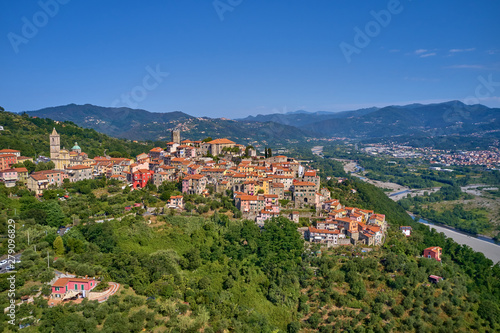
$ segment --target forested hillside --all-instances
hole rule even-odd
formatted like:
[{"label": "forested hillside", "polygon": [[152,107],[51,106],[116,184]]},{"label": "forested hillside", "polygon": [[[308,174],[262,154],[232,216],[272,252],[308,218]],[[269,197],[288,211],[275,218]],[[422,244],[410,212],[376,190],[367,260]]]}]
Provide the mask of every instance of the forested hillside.
[{"label": "forested hillside", "polygon": [[[111,281],[121,284],[120,291],[102,303],[85,300],[81,303],[50,307],[44,298],[35,296],[34,303],[22,304],[16,311],[16,324],[29,325],[23,332],[215,332],[492,332],[500,330],[500,268],[482,255],[412,221],[401,206],[389,199],[380,189],[347,176],[337,161],[311,157],[310,152],[303,155],[311,159],[310,166],[318,169],[333,197],[348,205],[353,205],[385,214],[390,226],[383,247],[352,246],[335,249],[321,249],[303,241],[295,223],[283,217],[268,221],[262,230],[252,221],[244,221],[228,195],[216,194],[209,197],[184,194],[185,210],[180,212],[164,206],[172,195],[179,195],[179,183],[164,182],[159,188],[149,183],[144,189],[132,191],[115,180],[97,179],[63,184],[62,188],[47,189],[39,200],[24,188],[6,188],[0,184],[0,234],[6,235],[8,219],[16,221],[16,252],[22,252],[21,261],[16,267],[16,302],[26,295],[50,295],[48,284],[54,277],[54,269],[82,276],[95,276],[101,280],[97,290],[105,289]],[[104,149],[105,145],[124,142],[64,122],[55,127],[81,140],[90,139],[89,149]],[[6,130],[14,129],[17,123],[32,132],[42,146],[44,132],[54,126],[52,121],[1,114],[3,120],[9,120]],[[9,273],[0,276],[0,308],[9,305]],[[421,257],[423,249],[432,246],[443,247],[443,263]],[[0,313],[0,331],[12,332],[18,329],[8,325],[6,313]],[[402,224],[413,227],[412,237],[405,238],[398,229]],[[127,155],[137,154],[131,149],[147,147],[126,142]],[[445,280],[435,284],[427,281],[430,274],[442,276]],[[3,236],[0,253],[6,255],[9,241]],[[72,228],[61,236],[57,231],[61,224]],[[337,176],[348,177],[341,184],[336,180]],[[146,208],[153,209],[154,214],[146,213]]]},{"label": "forested hillside", "polygon": [[[327,184],[334,195],[343,201],[385,213],[391,225],[385,246],[366,253],[358,246],[318,252],[318,248],[305,246],[294,224],[284,217],[267,223],[262,231],[253,222],[240,220],[232,202],[221,196],[211,199],[194,195],[186,196],[188,211],[183,216],[167,210],[164,215],[142,217],[143,208],[135,208],[127,216],[123,208],[139,201],[149,207],[163,207],[169,196],[180,193],[175,183],[167,183],[159,188],[150,185],[145,189],[129,193],[120,189],[115,181],[96,180],[64,185],[65,189],[48,190],[41,203],[24,190],[16,191],[17,197],[9,197],[10,190],[0,187],[0,231],[5,234],[7,218],[15,218],[18,227],[16,241],[19,250],[24,250],[17,275],[18,297],[32,293],[42,287],[42,294],[51,292],[40,284],[53,278],[53,268],[78,274],[102,277],[104,287],[109,280],[122,284],[122,291],[102,304],[85,301],[79,305],[48,307],[47,301],[37,298],[34,304],[21,306],[18,318],[29,324],[41,319],[36,326],[27,328],[25,332],[112,332],[149,330],[221,332],[225,330],[240,332],[356,331],[393,332],[405,331],[426,332],[493,331],[499,329],[500,268],[483,256],[411,221],[401,208],[374,186],[355,181]],[[440,245],[443,249],[443,264],[420,257],[423,248]],[[63,248],[57,245],[57,220],[75,226],[62,237]],[[0,306],[6,306],[8,285],[5,274],[0,281]],[[408,240],[398,230],[399,225],[411,225],[415,231]],[[445,280],[436,285],[426,282],[429,274],[443,276]],[[102,214],[119,219],[101,223],[91,222]],[[63,202],[54,198],[68,192],[71,198]],[[47,249],[51,267],[47,270]],[[29,229],[30,246],[26,243]]]},{"label": "forested hillside", "polygon": [[105,149],[107,154],[115,152],[114,156],[130,157],[148,151],[156,145],[164,146],[165,142],[152,142],[136,143],[126,140],[113,138],[92,129],[85,129],[77,126],[73,123],[69,122],[56,122],[50,119],[46,119],[29,117],[27,114],[19,115],[4,111],[0,113],[0,126],[3,126],[4,130],[0,132],[0,149],[10,148],[20,150],[23,156],[34,157],[39,155],[50,156],[49,137],[54,127],[61,136],[61,148],[65,147],[70,149],[77,141],[83,152],[88,153],[90,158],[97,156],[103,156]]}]

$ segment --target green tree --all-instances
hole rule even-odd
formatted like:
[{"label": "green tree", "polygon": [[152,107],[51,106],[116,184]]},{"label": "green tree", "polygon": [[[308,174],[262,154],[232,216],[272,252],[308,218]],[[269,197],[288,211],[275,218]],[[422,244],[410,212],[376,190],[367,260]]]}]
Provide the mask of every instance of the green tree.
[{"label": "green tree", "polygon": [[62,239],[61,236],[57,236],[53,243],[53,247],[55,251],[56,255],[64,255],[65,250],[64,248],[64,244]]},{"label": "green tree", "polygon": [[290,333],[298,333],[300,330],[300,324],[297,322],[296,321],[289,323],[287,326],[287,332]]}]

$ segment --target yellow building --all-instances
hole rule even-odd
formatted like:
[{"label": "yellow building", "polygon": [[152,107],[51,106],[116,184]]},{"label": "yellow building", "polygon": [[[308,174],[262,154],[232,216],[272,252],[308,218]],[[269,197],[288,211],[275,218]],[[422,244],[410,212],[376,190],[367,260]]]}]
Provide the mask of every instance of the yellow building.
[{"label": "yellow building", "polygon": [[50,137],[50,159],[54,162],[56,170],[63,170],[71,166],[80,165],[84,165],[89,166],[93,164],[93,160],[88,158],[87,154],[81,151],[81,149],[76,142],[70,151],[64,148],[60,150],[60,136],[54,128]]}]

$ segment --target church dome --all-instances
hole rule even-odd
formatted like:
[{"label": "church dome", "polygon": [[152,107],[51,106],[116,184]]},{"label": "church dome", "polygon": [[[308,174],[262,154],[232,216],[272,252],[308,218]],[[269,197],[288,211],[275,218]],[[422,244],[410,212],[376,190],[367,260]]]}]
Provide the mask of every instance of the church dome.
[{"label": "church dome", "polygon": [[76,141],[75,144],[72,148],[72,150],[81,150],[81,149],[78,145]]}]

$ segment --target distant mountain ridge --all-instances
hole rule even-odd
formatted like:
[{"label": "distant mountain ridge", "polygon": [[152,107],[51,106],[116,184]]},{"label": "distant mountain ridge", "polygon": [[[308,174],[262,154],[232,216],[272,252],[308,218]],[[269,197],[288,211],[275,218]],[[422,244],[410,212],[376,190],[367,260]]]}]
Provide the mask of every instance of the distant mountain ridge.
[{"label": "distant mountain ridge", "polygon": [[100,107],[88,104],[82,105],[72,104],[27,112],[30,116],[34,116],[62,121],[70,121],[80,126],[94,129],[100,132],[117,137],[138,140],[169,140],[171,129],[180,129],[185,137],[192,139],[202,139],[208,137],[225,137],[242,143],[261,142],[265,144],[273,142],[298,141],[308,138],[319,138],[342,137],[364,140],[378,138],[427,137],[450,136],[489,137],[500,138],[500,109],[487,107],[483,105],[466,105],[458,101],[432,104],[413,104],[402,106],[389,106],[381,108],[376,107],[342,112],[329,112],[325,111],[309,112],[301,110],[285,113],[251,116],[241,119],[233,120],[220,118],[194,117],[180,111],[156,113],[140,109]]},{"label": "distant mountain ridge", "polygon": [[322,111],[310,112],[302,110],[284,113],[277,113],[265,115],[249,116],[245,118],[235,119],[241,121],[262,122],[271,121],[287,125],[291,125],[299,128],[312,123],[323,121],[329,119],[338,119],[345,118],[367,114],[379,109],[377,107],[370,108],[351,111],[332,112],[328,111]]},{"label": "distant mountain ridge", "polygon": [[389,106],[364,114],[346,118],[332,119],[324,119],[304,125],[301,129],[316,136],[338,136],[358,138],[382,138],[409,135],[428,137],[448,135],[469,135],[476,134],[482,136],[500,136],[500,109],[490,108],[483,105],[466,105],[458,100],[449,102],[425,105],[421,104],[413,104],[405,106]]},{"label": "distant mountain ridge", "polygon": [[306,136],[295,127],[273,122],[244,122],[220,118],[194,117],[179,111],[161,113],[123,107],[117,108],[96,106],[89,104],[82,105],[71,104],[63,106],[50,107],[34,111],[27,111],[27,115],[43,118],[48,118],[60,121],[70,121],[82,127],[91,128],[111,136],[135,140],[170,140],[170,132],[174,129],[181,129],[183,137],[196,140],[208,137],[225,137],[243,143],[258,141],[270,142],[302,139]]}]

